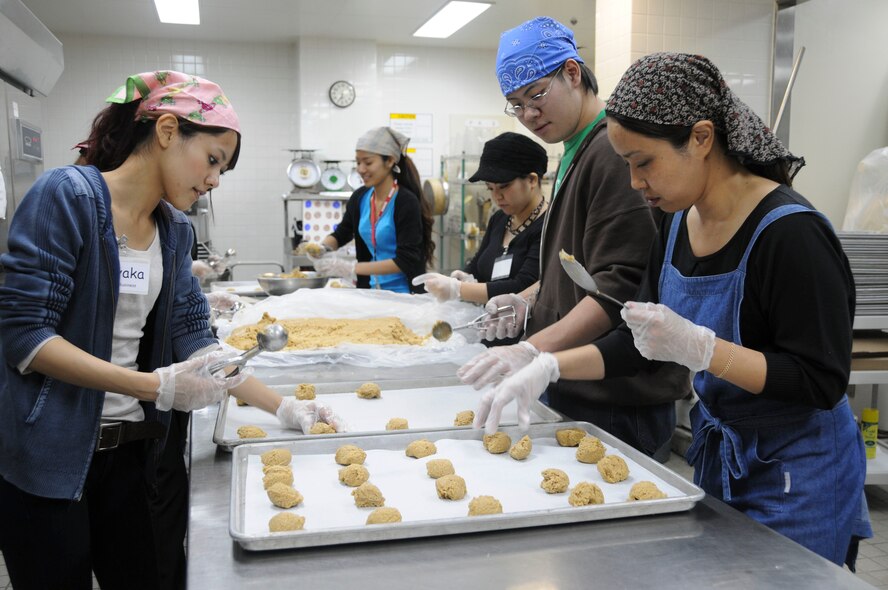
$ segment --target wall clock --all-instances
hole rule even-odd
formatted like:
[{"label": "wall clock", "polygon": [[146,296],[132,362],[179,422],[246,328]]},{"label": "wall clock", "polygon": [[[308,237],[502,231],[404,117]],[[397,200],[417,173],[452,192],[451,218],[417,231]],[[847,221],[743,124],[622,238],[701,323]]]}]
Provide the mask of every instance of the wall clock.
[{"label": "wall clock", "polygon": [[353,104],[356,96],[355,89],[351,83],[342,80],[334,82],[330,87],[328,93],[331,101],[334,105],[340,108],[345,108]]}]

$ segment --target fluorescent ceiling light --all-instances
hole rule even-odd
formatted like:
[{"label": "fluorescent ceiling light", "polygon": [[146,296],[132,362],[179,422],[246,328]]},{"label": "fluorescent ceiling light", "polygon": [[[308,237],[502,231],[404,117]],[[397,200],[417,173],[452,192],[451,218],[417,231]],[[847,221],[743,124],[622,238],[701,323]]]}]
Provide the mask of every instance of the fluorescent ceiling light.
[{"label": "fluorescent ceiling light", "polygon": [[451,1],[434,15],[413,34],[413,36],[421,37],[444,38],[448,37],[471,21],[489,8],[492,4],[488,3],[457,1]]},{"label": "fluorescent ceiling light", "polygon": [[154,0],[156,7],[159,19],[162,23],[200,25],[200,16],[198,0]]}]

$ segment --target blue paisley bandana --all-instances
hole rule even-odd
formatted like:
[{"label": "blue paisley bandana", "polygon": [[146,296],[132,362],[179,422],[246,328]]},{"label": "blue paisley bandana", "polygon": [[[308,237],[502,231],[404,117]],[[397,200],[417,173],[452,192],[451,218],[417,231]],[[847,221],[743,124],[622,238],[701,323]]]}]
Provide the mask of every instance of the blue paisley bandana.
[{"label": "blue paisley bandana", "polygon": [[538,17],[502,33],[497,54],[496,71],[503,95],[505,96],[542,78],[554,71],[568,59],[573,59],[580,63],[585,63],[579,56],[572,31],[557,21],[549,17]]}]

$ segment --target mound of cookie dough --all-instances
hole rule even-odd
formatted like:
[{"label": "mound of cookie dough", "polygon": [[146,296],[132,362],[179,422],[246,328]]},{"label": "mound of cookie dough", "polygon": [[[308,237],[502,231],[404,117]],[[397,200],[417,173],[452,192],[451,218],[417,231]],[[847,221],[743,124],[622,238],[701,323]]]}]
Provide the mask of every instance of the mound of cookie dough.
[{"label": "mound of cookie dough", "polygon": [[267,436],[267,433],[261,428],[257,426],[253,425],[238,426],[237,433],[240,439],[257,438],[263,438]]},{"label": "mound of cookie dough", "polygon": [[430,478],[437,479],[446,475],[450,475],[456,473],[450,460],[446,459],[433,459],[426,463],[427,472]]},{"label": "mound of cookie dough", "polygon": [[483,444],[486,450],[492,454],[502,454],[509,450],[511,446],[511,438],[501,430],[492,435],[483,435]]},{"label": "mound of cookie dough", "polygon": [[357,487],[369,480],[369,471],[362,465],[353,464],[339,470],[339,479],[341,483],[351,487]]},{"label": "mound of cookie dough", "polygon": [[354,498],[357,507],[380,507],[384,505],[385,499],[378,487],[369,482],[366,482],[361,484],[351,492]]},{"label": "mound of cookie dough", "polygon": [[636,483],[631,487],[628,499],[630,501],[643,500],[662,499],[667,497],[667,494],[661,491],[653,482],[647,481],[641,481]]},{"label": "mound of cookie dough", "polygon": [[334,427],[326,423],[318,421],[310,429],[310,434],[328,434],[337,433]]},{"label": "mound of cookie dough", "polygon": [[628,478],[629,472],[628,466],[622,458],[616,455],[607,455],[600,460],[597,465],[599,472],[604,480],[610,483],[615,483],[623,481]]},{"label": "mound of cookie dough", "polygon": [[436,489],[439,498],[450,500],[460,500],[466,495],[466,487],[465,480],[461,477],[454,474],[442,476],[436,480]]},{"label": "mound of cookie dough", "polygon": [[276,506],[283,508],[291,508],[299,504],[303,500],[303,496],[297,490],[290,486],[282,483],[276,483],[267,488],[267,494],[272,503]]},{"label": "mound of cookie dough", "polygon": [[550,494],[561,493],[565,492],[569,486],[569,477],[565,472],[559,469],[551,468],[541,472],[543,479],[540,486],[545,491]]},{"label": "mound of cookie dough", "polygon": [[381,398],[381,388],[375,383],[369,382],[363,384],[356,389],[356,394],[359,398],[366,399]]},{"label": "mound of cookie dough", "polygon": [[518,460],[523,460],[528,457],[532,450],[532,440],[526,435],[510,448],[509,453],[512,458]]},{"label": "mound of cookie dough", "polygon": [[367,525],[376,524],[398,523],[402,521],[402,516],[398,509],[391,507],[380,507],[372,511],[368,516],[366,523]]},{"label": "mound of cookie dough", "polygon": [[359,447],[350,444],[346,444],[338,448],[335,454],[335,462],[341,465],[363,464],[366,457],[366,452]]},{"label": "mound of cookie dough", "polygon": [[264,465],[289,465],[292,459],[292,454],[288,449],[282,448],[275,448],[260,455],[261,460]]},{"label": "mound of cookie dough", "polygon": [[604,504],[604,496],[602,491],[596,484],[584,481],[576,485],[571,492],[568,501],[572,506],[583,506],[595,504]]},{"label": "mound of cookie dough", "polygon": [[432,442],[425,439],[421,439],[410,442],[406,448],[405,453],[407,456],[417,458],[423,458],[437,453],[436,445]]},{"label": "mound of cookie dough", "polygon": [[269,528],[270,532],[280,532],[302,530],[304,526],[305,517],[296,514],[291,512],[283,512],[276,515],[269,520]]},{"label": "mound of cookie dough", "polygon": [[501,514],[503,511],[502,506],[499,500],[492,496],[483,495],[472,498],[469,503],[469,507],[468,516],[473,516],[495,514]]},{"label": "mound of cookie dough", "polygon": [[407,419],[398,417],[390,419],[387,423],[385,429],[388,430],[404,430],[409,428]]},{"label": "mound of cookie dough", "polygon": [[589,436],[585,436],[579,443],[576,453],[576,458],[580,463],[593,464],[597,463],[605,456],[606,448],[597,437]]},{"label": "mound of cookie dough", "polygon": [[294,392],[295,397],[300,400],[314,400],[316,397],[316,390],[314,384],[300,383],[296,388]]},{"label": "mound of cookie dough", "polygon": [[454,422],[454,426],[469,426],[473,424],[475,415],[473,410],[465,410],[457,413]]},{"label": "mound of cookie dough", "polygon": [[563,429],[557,430],[555,434],[556,440],[561,447],[573,447],[578,445],[583,438],[587,436],[587,434],[584,430],[577,428],[571,428],[567,429]]},{"label": "mound of cookie dough", "polygon": [[277,483],[282,483],[288,486],[292,486],[294,480],[292,471],[289,466],[266,466],[267,470],[263,478],[263,483],[264,489],[268,490],[273,485]]}]

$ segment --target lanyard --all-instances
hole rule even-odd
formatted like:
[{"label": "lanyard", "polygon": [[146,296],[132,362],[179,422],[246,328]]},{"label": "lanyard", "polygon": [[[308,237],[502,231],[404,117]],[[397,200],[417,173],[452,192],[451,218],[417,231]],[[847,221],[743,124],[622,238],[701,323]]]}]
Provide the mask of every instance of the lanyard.
[{"label": "lanyard", "polygon": [[378,213],[376,209],[376,199],[374,194],[370,195],[371,202],[370,203],[371,208],[370,212],[371,232],[371,239],[375,257],[376,245],[376,225],[377,221],[382,215],[386,207],[398,190],[398,184],[396,179]]}]

